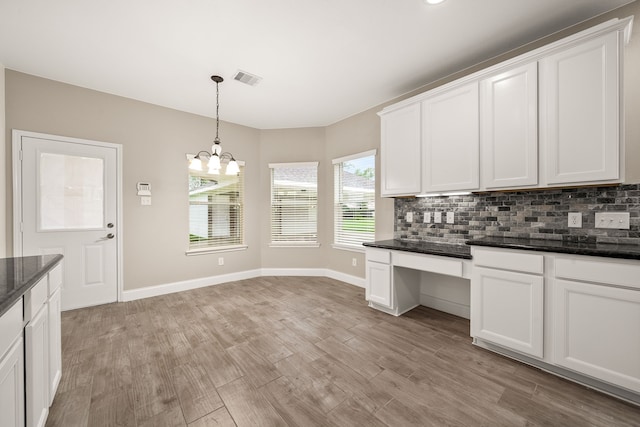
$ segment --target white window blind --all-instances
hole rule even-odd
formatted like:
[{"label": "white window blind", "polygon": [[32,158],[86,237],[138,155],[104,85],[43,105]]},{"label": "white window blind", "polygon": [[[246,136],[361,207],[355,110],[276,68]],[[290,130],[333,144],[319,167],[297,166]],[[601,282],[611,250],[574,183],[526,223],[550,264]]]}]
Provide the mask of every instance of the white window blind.
[{"label": "white window blind", "polygon": [[309,162],[307,163],[288,163],[270,164],[271,174],[271,245],[291,244],[296,245],[317,244],[317,176],[318,162]]},{"label": "white window blind", "polygon": [[334,244],[356,247],[361,247],[362,243],[375,240],[375,150],[333,160],[334,168]]},{"label": "white window blind", "polygon": [[244,167],[241,165],[239,176],[217,175],[210,175],[205,172],[189,170],[189,250],[194,250],[210,248],[225,248],[243,245],[244,238],[243,231],[244,227],[243,204],[244,182]]}]

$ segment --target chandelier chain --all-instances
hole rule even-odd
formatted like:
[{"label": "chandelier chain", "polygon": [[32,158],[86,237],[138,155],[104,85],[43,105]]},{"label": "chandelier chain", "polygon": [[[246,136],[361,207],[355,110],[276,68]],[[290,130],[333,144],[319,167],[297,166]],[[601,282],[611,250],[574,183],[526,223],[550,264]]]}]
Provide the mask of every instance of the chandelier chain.
[{"label": "chandelier chain", "polygon": [[219,84],[216,80],[216,136],[215,140],[219,142],[219,135],[218,137],[219,131]]}]

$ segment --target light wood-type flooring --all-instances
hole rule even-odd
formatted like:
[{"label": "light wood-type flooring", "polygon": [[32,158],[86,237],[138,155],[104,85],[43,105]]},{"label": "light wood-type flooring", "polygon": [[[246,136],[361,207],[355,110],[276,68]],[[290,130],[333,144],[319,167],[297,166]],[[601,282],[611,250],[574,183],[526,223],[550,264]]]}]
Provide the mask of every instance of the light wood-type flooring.
[{"label": "light wood-type flooring", "polygon": [[293,277],[263,277],[137,301],[63,312],[63,376],[46,426],[58,426],[318,426],[640,426],[639,408],[471,345],[468,321],[421,306],[398,318],[367,308],[362,289],[326,278]]}]

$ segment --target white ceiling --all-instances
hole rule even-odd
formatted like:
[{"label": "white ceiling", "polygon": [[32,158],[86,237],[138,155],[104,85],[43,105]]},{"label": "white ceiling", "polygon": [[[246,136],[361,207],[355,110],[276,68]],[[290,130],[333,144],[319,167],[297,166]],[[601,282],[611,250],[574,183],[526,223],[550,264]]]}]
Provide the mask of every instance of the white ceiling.
[{"label": "white ceiling", "polygon": [[[222,75],[226,81],[220,85],[220,117],[224,120],[262,129],[325,126],[394,98],[447,75],[571,25],[631,2],[627,0],[450,0],[432,7],[419,0],[31,0],[0,0],[0,63],[10,69],[205,116],[215,117],[215,84],[209,79],[212,74]],[[251,87],[231,79],[238,69],[262,76],[259,86]]]}]

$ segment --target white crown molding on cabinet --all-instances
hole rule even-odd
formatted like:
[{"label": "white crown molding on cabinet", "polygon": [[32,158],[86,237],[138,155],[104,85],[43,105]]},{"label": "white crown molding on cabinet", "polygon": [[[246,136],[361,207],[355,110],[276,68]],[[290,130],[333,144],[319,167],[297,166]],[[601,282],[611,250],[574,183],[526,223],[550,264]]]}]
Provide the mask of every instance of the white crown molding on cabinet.
[{"label": "white crown molding on cabinet", "polygon": [[365,287],[365,279],[328,269],[296,268],[269,268],[265,269],[257,269],[208,277],[163,284],[138,289],[124,290],[122,294],[121,302],[125,302],[158,296],[216,285],[259,277],[270,276],[288,276],[325,277],[345,282],[349,284],[363,288]]}]

